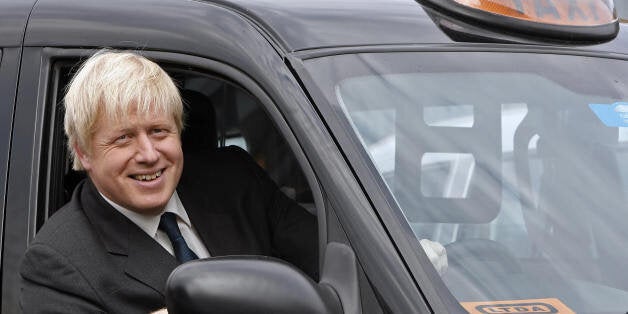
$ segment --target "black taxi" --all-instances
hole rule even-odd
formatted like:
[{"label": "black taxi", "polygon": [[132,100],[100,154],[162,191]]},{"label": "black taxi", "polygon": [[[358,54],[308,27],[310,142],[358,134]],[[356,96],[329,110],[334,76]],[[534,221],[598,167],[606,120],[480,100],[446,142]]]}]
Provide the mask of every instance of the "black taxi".
[{"label": "black taxi", "polygon": [[[184,264],[170,278],[166,297],[170,313],[238,312],[299,313],[628,313],[628,28],[618,14],[626,5],[607,0],[234,0],[4,0],[0,2],[0,245],[2,313],[18,313],[20,258],[44,221],[66,202],[82,174],[71,170],[63,130],[63,97],[66,85],[80,62],[101,48],[134,50],[160,63],[182,88],[202,95],[190,104],[194,108],[214,107],[215,118],[187,131],[205,145],[242,147],[267,171],[284,192],[318,216],[320,278],[317,283],[282,261],[252,256],[221,257]],[[437,271],[419,242],[425,238],[445,246],[445,267]]]}]

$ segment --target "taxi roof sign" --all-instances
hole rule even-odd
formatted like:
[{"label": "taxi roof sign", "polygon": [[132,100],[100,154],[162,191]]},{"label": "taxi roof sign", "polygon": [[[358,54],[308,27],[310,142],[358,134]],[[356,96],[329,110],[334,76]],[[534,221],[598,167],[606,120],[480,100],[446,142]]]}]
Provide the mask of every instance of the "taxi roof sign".
[{"label": "taxi roof sign", "polygon": [[601,0],[453,0],[458,3],[473,8],[505,16],[534,22],[560,25],[583,26],[591,26],[602,25],[612,23],[616,19],[612,2]]},{"label": "taxi roof sign", "polygon": [[416,0],[419,2],[443,9],[447,12],[456,14],[466,22],[473,20],[480,23],[506,29],[511,32],[530,34],[537,36],[571,40],[608,40],[615,37],[619,29],[617,16],[613,0]]}]

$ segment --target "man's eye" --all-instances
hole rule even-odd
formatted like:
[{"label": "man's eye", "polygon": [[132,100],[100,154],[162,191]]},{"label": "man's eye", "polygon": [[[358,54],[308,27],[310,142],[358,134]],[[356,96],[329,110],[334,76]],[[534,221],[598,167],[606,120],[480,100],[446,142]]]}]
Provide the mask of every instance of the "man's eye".
[{"label": "man's eye", "polygon": [[115,140],[115,142],[120,142],[125,141],[130,137],[126,134],[118,136]]},{"label": "man's eye", "polygon": [[156,135],[160,135],[164,134],[168,132],[168,130],[164,128],[156,128],[151,130],[152,134]]}]

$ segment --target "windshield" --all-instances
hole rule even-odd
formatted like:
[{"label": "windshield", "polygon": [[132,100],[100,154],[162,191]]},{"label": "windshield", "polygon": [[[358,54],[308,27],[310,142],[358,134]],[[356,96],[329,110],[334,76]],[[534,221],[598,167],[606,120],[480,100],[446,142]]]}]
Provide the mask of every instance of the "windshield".
[{"label": "windshield", "polygon": [[628,205],[628,67],[625,61],[578,56],[485,52],[402,52],[343,55],[307,60],[306,67],[330,103],[343,115],[381,176],[381,182],[396,202],[418,239],[429,239],[445,245],[449,267],[440,276],[461,304],[471,312],[499,313],[498,306],[522,305],[536,307],[536,313],[559,313],[551,311],[565,309],[564,313],[626,313],[628,309]]}]

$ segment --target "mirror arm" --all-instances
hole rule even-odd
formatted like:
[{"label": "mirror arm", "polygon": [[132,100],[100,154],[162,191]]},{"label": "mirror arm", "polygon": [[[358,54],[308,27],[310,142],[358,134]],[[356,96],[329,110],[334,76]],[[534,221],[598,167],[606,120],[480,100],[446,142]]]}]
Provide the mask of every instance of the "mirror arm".
[{"label": "mirror arm", "polygon": [[355,254],[351,248],[344,244],[336,242],[331,242],[326,245],[322,275],[319,286],[322,287],[327,286],[335,292],[337,299],[338,297],[344,314],[358,314],[362,313],[358,276],[357,262]]}]

